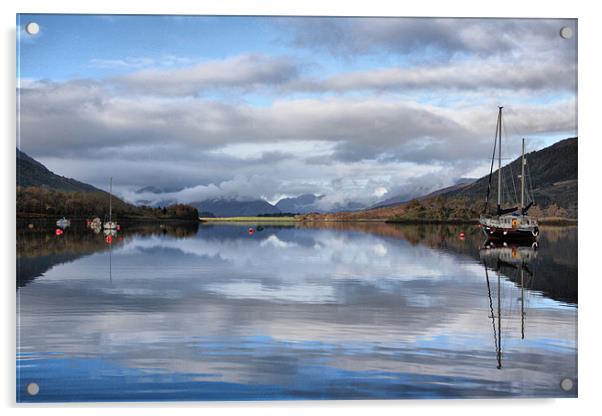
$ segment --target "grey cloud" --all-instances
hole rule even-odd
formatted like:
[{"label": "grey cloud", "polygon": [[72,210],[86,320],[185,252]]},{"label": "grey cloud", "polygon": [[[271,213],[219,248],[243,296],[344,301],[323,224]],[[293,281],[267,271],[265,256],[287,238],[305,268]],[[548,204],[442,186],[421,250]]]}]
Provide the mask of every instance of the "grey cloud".
[{"label": "grey cloud", "polygon": [[472,91],[497,90],[568,91],[576,91],[576,63],[569,62],[562,66],[555,62],[522,62],[512,65],[496,60],[475,63],[471,61],[453,64],[408,67],[408,68],[393,67],[363,71],[340,73],[322,81],[306,82],[302,85],[297,84],[299,88],[326,92],[331,91],[341,92],[359,90],[389,91],[394,90],[421,90],[430,91],[449,90]]},{"label": "grey cloud", "polygon": [[340,98],[279,101],[268,107],[255,107],[198,100],[184,100],[178,101],[154,99],[141,100],[114,95],[109,89],[102,89],[95,85],[81,85],[61,82],[40,88],[22,90],[21,138],[26,151],[32,147],[37,155],[50,156],[66,155],[113,147],[162,145],[166,143],[173,143],[188,147],[188,151],[205,151],[232,143],[268,143],[294,140],[366,143],[367,138],[370,148],[383,150],[390,143],[402,144],[413,139],[444,134],[455,137],[471,135],[470,131],[451,118],[426,107],[407,103],[372,99]]},{"label": "grey cloud", "polygon": [[[315,193],[332,195],[321,203],[341,204],[348,198],[367,203],[374,202],[371,190],[358,185],[334,186],[330,180],[345,176],[363,175],[367,178],[380,177],[374,187],[390,188],[395,184],[392,173],[400,169],[399,163],[413,162],[404,178],[424,174],[419,167],[435,163],[450,166],[464,163],[466,173],[489,154],[495,121],[495,103],[481,101],[476,105],[445,108],[402,101],[393,97],[326,97],[313,99],[277,100],[271,106],[255,107],[238,103],[222,103],[190,98],[178,100],[118,95],[112,88],[93,81],[27,83],[21,90],[21,148],[46,164],[57,173],[104,186],[109,173],[121,176],[124,197],[128,187],[156,186],[191,188],[178,196],[189,202],[191,196],[263,196],[271,200],[280,195]],[[573,133],[576,127],[575,101],[571,99],[550,105],[522,105],[507,109],[508,133],[525,135]],[[257,156],[247,157],[212,151],[234,144],[263,144],[279,144],[285,151],[266,151]],[[330,143],[322,150],[294,151],[293,143]],[[360,161],[375,161],[367,165]],[[508,145],[515,144],[510,137]]]},{"label": "grey cloud", "polygon": [[323,18],[296,19],[284,19],[282,26],[289,29],[292,44],[299,47],[322,50],[340,56],[346,56],[350,58],[356,53],[390,53],[411,54],[416,51],[427,52],[430,60],[448,59],[454,55],[473,54],[484,56],[503,54],[527,49],[536,50],[530,47],[535,44],[542,45],[547,49],[559,47],[566,50],[576,45],[575,41],[562,43],[558,34],[561,26],[567,25],[576,29],[576,21],[569,19],[469,19],[451,18],[447,19],[431,18]]},{"label": "grey cloud", "polygon": [[115,84],[127,90],[145,93],[168,95],[196,95],[205,91],[217,88],[236,88],[248,90],[264,85],[277,85],[296,77],[298,70],[297,65],[288,59],[255,54],[249,54],[230,57],[222,60],[215,60],[188,67],[168,70],[144,70],[111,79]]}]

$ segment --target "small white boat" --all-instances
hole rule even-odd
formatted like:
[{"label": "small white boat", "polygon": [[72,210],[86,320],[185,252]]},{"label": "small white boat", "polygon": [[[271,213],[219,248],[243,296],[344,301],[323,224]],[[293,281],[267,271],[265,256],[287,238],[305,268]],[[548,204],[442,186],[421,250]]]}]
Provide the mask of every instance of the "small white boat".
[{"label": "small white boat", "polygon": [[116,230],[117,228],[117,223],[113,221],[109,221],[104,223],[103,228],[106,230]]},{"label": "small white boat", "polygon": [[57,228],[58,227],[63,229],[68,227],[71,225],[70,220],[69,220],[64,217],[56,221]]},{"label": "small white boat", "polygon": [[112,221],[112,178],[110,178],[110,182],[109,203],[109,221],[105,222],[103,225],[104,230],[117,230],[118,226],[117,222]]},{"label": "small white boat", "polygon": [[102,222],[100,218],[96,217],[90,222],[90,228],[94,229],[103,227],[102,226]]}]

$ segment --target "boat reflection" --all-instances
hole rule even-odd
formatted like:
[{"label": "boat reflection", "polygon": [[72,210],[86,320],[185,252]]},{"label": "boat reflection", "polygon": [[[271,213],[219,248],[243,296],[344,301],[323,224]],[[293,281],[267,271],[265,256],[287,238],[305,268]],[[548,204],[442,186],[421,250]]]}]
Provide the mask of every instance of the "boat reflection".
[{"label": "boat reflection", "polygon": [[114,246],[122,247],[127,240],[135,236],[167,236],[178,239],[183,238],[190,238],[196,235],[199,229],[198,222],[161,224],[129,223],[119,231],[119,239],[116,230],[103,230],[98,227],[89,229],[84,226],[78,227],[78,223],[72,224],[68,231],[59,238],[54,237],[54,223],[37,222],[33,228],[24,223],[17,226],[17,290],[29,284],[46,273],[50,269],[59,264],[71,263],[79,259],[100,252],[109,251],[110,257]]},{"label": "boat reflection", "polygon": [[[520,288],[520,306],[521,340],[525,340],[525,286],[533,282],[535,276],[530,265],[537,257],[538,242],[528,243],[510,243],[499,241],[487,240],[479,251],[479,256],[485,271],[490,313],[489,317],[492,322],[493,338],[495,346],[497,368],[502,370],[502,321],[503,317],[502,304],[502,277],[507,278],[517,283]],[[492,283],[490,277],[490,271],[497,275],[496,283],[496,311],[494,311],[494,302],[492,294]],[[525,283],[525,273],[528,277]],[[505,318],[511,318],[508,314]]]}]

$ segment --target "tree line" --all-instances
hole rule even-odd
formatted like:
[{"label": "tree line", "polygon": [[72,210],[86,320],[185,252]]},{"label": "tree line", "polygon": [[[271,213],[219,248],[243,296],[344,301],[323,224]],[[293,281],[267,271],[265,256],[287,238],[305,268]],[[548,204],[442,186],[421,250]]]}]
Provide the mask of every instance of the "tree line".
[{"label": "tree line", "polygon": [[[40,187],[17,187],[16,204],[17,217],[63,217],[88,218],[99,217],[103,219],[109,216],[109,195],[104,192],[69,192]],[[125,202],[118,198],[112,197],[112,213],[115,218],[142,219],[148,218],[167,219],[198,220],[198,210],[190,205],[182,204],[174,204],[162,207],[136,206]]]}]

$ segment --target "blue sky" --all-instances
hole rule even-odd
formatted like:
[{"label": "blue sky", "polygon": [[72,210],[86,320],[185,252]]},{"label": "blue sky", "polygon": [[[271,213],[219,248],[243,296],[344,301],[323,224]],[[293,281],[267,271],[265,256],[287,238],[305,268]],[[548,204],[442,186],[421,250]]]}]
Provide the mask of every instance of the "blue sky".
[{"label": "blue sky", "polygon": [[[19,147],[58,173],[104,187],[109,170],[119,170],[124,174],[115,180],[118,193],[130,200],[137,198],[134,190],[149,185],[182,190],[161,196],[188,202],[212,197],[264,198],[270,201],[303,193],[324,194],[325,209],[356,201],[367,205],[401,193],[423,193],[449,184],[459,177],[481,175],[486,171],[498,104],[506,107],[510,135],[506,154],[517,155],[519,137],[527,136],[530,151],[576,134],[576,39],[564,40],[557,35],[561,26],[577,27],[574,20],[495,19],[325,18],[280,17],[33,15],[17,15],[21,118]],[[30,20],[38,23],[42,31],[33,38],[22,29]]]}]

